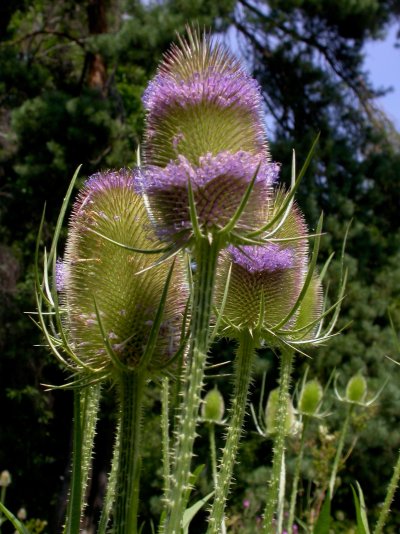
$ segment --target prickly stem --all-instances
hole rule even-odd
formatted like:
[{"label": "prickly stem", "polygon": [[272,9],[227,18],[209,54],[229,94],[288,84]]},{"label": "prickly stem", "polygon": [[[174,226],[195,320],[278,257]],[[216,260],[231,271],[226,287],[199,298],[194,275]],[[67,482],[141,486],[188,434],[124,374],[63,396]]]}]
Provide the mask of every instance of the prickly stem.
[{"label": "prickly stem", "polygon": [[218,254],[221,246],[216,238],[211,243],[205,238],[196,242],[194,250],[194,259],[196,263],[196,270],[194,283],[193,312],[191,331],[192,336],[190,354],[190,358],[187,364],[183,381],[184,387],[176,435],[175,456],[171,480],[171,488],[166,500],[167,506],[167,516],[161,528],[162,533],[175,534],[180,534],[182,517],[186,504],[186,499],[189,483],[193,446],[196,434],[196,424],[200,404],[209,339],[209,328],[211,316],[213,292]]},{"label": "prickly stem", "polygon": [[246,411],[248,392],[250,384],[255,354],[255,340],[248,331],[243,331],[240,336],[239,341],[239,345],[236,357],[234,390],[230,412],[230,418],[228,432],[224,448],[217,475],[217,483],[215,489],[215,495],[213,504],[209,519],[208,534],[216,534],[220,532],[224,521],[224,511],[231,481]]},{"label": "prickly stem", "polygon": [[273,521],[278,504],[281,475],[284,460],[285,444],[286,425],[288,409],[288,400],[290,380],[293,358],[293,354],[290,350],[282,349],[281,356],[280,382],[279,389],[278,406],[275,425],[276,433],[274,443],[272,469],[272,473],[267,494],[266,503],[263,526],[263,531],[267,534],[275,534],[274,529]]}]

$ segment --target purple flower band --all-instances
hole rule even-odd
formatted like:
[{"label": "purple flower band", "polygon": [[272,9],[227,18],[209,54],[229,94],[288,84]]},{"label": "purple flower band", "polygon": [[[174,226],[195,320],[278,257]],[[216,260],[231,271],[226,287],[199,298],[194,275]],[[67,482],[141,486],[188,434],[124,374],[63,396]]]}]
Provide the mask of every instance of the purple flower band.
[{"label": "purple flower band", "polygon": [[104,172],[97,173],[89,177],[84,184],[84,190],[89,193],[94,192],[101,192],[117,187],[134,187],[135,183],[134,173],[126,169],[122,169],[118,171],[113,171],[109,170]]},{"label": "purple flower band", "polygon": [[221,177],[225,180],[238,179],[244,183],[249,184],[257,171],[255,183],[271,185],[277,181],[280,167],[277,163],[268,162],[261,154],[253,155],[247,152],[240,151],[234,154],[227,152],[222,152],[215,156],[209,153],[199,159],[199,166],[194,166],[183,156],[179,156],[178,162],[171,162],[164,168],[153,166],[148,167],[139,177],[144,190],[151,193],[177,187],[187,188],[189,178],[194,188],[202,188],[212,181]]},{"label": "purple flower band", "polygon": [[66,280],[66,266],[63,261],[59,258],[56,262],[55,271],[55,284],[57,292],[60,293],[64,291]]},{"label": "purple flower band", "polygon": [[251,273],[272,272],[289,269],[294,265],[294,254],[292,249],[282,248],[276,244],[270,243],[265,246],[249,245],[242,246],[240,249],[232,246],[228,246],[232,261]]},{"label": "purple flower band", "polygon": [[235,107],[243,108],[258,117],[260,113],[262,99],[259,84],[241,69],[219,72],[212,68],[209,68],[203,72],[196,72],[187,80],[176,77],[174,74],[162,72],[156,75],[147,88],[143,96],[143,103],[147,112],[160,116],[165,115],[171,107],[177,106],[183,108],[197,105],[203,102],[213,103],[222,108]]}]

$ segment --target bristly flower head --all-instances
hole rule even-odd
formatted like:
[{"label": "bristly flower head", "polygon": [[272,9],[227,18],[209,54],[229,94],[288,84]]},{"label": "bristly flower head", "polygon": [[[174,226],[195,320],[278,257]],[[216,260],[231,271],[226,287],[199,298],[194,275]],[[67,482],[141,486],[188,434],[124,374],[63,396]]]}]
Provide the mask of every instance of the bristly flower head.
[{"label": "bristly flower head", "polygon": [[[238,337],[240,330],[247,329],[256,333],[271,344],[276,345],[274,327],[288,317],[299,296],[306,278],[308,263],[307,229],[302,214],[296,206],[292,206],[291,210],[275,232],[272,239],[264,245],[249,245],[238,247],[230,246],[223,255],[219,269],[219,282],[217,288],[217,307],[224,300],[226,282],[230,268],[230,280],[225,305],[222,312],[222,317],[225,328],[224,332],[231,337]],[[319,316],[322,307],[320,287],[317,282],[312,281],[297,311],[283,324],[279,327],[280,332],[284,335],[306,326]],[[266,220],[279,208],[284,197],[279,193],[271,200]],[[292,341],[296,336],[290,336]]]},{"label": "bristly flower head", "polygon": [[209,153],[215,155],[223,151],[236,152],[241,149],[252,154],[259,153],[267,154],[265,133],[262,115],[262,96],[257,82],[246,73],[242,65],[223,46],[213,43],[210,37],[188,30],[188,42],[181,38],[178,46],[174,45],[164,59],[155,78],[151,81],[142,99],[147,113],[146,145],[145,150],[147,164],[165,166],[179,154],[185,156],[191,163],[196,164],[200,156]]},{"label": "bristly flower head", "polygon": [[[165,263],[142,273],[137,273],[153,264],[157,255],[148,255],[121,247],[110,240],[138,249],[157,249],[160,244],[152,232],[142,198],[135,191],[133,174],[127,171],[109,172],[95,174],[86,183],[73,208],[62,271],[61,304],[65,311],[65,327],[72,350],[80,361],[98,371],[113,369],[110,349],[123,365],[133,369],[139,364],[153,324],[171,263]],[[175,265],[164,311],[157,348],[150,364],[150,370],[167,361],[177,348],[182,316],[186,295],[182,280],[182,272],[179,265]]]},{"label": "bristly flower head", "polygon": [[140,172],[139,179],[141,190],[146,196],[154,219],[161,229],[159,233],[170,240],[186,241],[193,221],[189,208],[189,181],[192,188],[198,226],[208,234],[225,227],[234,215],[254,177],[254,188],[240,217],[234,218],[241,228],[249,231],[258,226],[260,210],[270,195],[271,185],[276,181],[280,166],[269,161],[261,107],[262,96],[257,83],[245,71],[240,63],[223,47],[214,43],[208,35],[199,36],[199,32],[188,30],[188,41],[182,39],[165,57],[156,76],[150,83],[142,98],[147,112],[145,152],[145,166]]},{"label": "bristly flower head", "polygon": [[255,155],[242,151],[234,153],[222,152],[215,156],[208,153],[200,157],[196,165],[190,163],[184,156],[180,156],[176,162],[171,162],[164,168],[153,166],[148,167],[138,174],[141,189],[146,193],[155,221],[160,223],[162,233],[170,238],[179,233],[190,233],[191,223],[188,201],[188,182],[191,182],[199,226],[207,230],[224,227],[233,216],[251,180],[256,175],[253,189],[249,201],[249,209],[245,210],[238,223],[239,227],[251,229],[260,224],[261,220],[257,209],[260,199],[268,199],[272,184],[276,182],[279,172],[279,164],[267,162],[261,155]]}]

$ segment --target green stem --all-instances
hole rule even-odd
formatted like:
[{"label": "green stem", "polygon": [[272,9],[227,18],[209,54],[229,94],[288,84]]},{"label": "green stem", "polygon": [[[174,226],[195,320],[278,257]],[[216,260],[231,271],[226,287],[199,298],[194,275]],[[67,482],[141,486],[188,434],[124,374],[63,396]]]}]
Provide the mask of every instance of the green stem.
[{"label": "green stem", "polygon": [[190,472],[193,453],[193,446],[196,435],[196,426],[202,391],[209,339],[209,329],[212,307],[212,300],[218,255],[221,246],[216,238],[211,243],[205,238],[197,241],[195,246],[194,257],[196,264],[196,271],[194,281],[193,310],[191,329],[192,340],[189,360],[184,371],[184,379],[182,383],[182,398],[175,445],[173,471],[171,477],[171,488],[166,500],[167,510],[166,518],[160,529],[166,534],[180,534],[182,518],[190,488]]},{"label": "green stem", "polygon": [[289,534],[292,534],[295,512],[297,497],[298,488],[304,451],[305,440],[306,432],[309,420],[308,416],[304,416],[304,420],[301,437],[300,445],[300,449],[296,460],[295,469],[292,487],[289,510],[288,526],[287,530]]},{"label": "green stem", "polygon": [[209,423],[208,425],[209,431],[210,453],[212,470],[212,474],[214,487],[216,487],[217,483],[217,455],[216,451],[215,428],[215,424],[213,423]]},{"label": "green stem", "polygon": [[64,529],[64,534],[71,534],[78,532],[85,503],[85,495],[90,469],[93,449],[96,425],[98,416],[101,388],[100,384],[95,384],[74,391],[74,408],[73,441],[72,466],[71,487],[67,510],[66,523]]},{"label": "green stem", "polygon": [[395,492],[397,488],[400,476],[400,451],[399,454],[396,465],[395,465],[393,474],[388,487],[386,495],[385,500],[381,509],[373,534],[381,534],[385,525],[390,510],[390,506],[393,500]]},{"label": "green stem", "polygon": [[72,463],[71,489],[67,509],[66,523],[64,529],[64,534],[73,534],[80,531],[82,492],[82,440],[83,436],[82,427],[81,408],[82,390],[78,388],[74,390],[73,409],[73,440]]},{"label": "green stem", "polygon": [[97,534],[106,534],[115,498],[117,477],[119,462],[120,437],[121,433],[121,426],[119,422],[117,426],[110,473],[109,474],[105,497],[99,522]]},{"label": "green stem", "polygon": [[162,443],[163,465],[164,493],[168,494],[170,487],[170,453],[169,430],[169,379],[165,376],[162,381],[162,411],[161,415],[162,435]]},{"label": "green stem", "polygon": [[281,355],[280,383],[279,387],[278,406],[275,424],[276,433],[274,441],[272,468],[272,473],[267,494],[266,504],[264,518],[263,531],[269,534],[274,534],[275,530],[273,523],[275,512],[278,505],[281,475],[284,465],[285,439],[287,427],[289,388],[293,357],[293,352],[283,349]]},{"label": "green stem", "polygon": [[[5,500],[7,488],[5,485],[1,487],[0,496],[0,503],[4,505],[5,505]],[[0,511],[0,534],[1,532],[1,526],[3,522],[3,514],[1,510]]]},{"label": "green stem", "polygon": [[230,417],[228,433],[222,457],[217,475],[217,483],[215,489],[215,496],[209,520],[208,534],[216,534],[222,531],[224,520],[224,512],[237,454],[246,410],[248,394],[251,379],[255,356],[255,341],[249,331],[244,331],[241,335],[236,359],[234,391],[230,411]]},{"label": "green stem", "polygon": [[341,459],[345,441],[347,434],[351,417],[352,412],[355,404],[348,404],[347,412],[340,436],[332,469],[329,485],[330,499],[334,498],[333,497],[334,491],[336,478],[339,467],[339,464]]},{"label": "green stem", "polygon": [[141,420],[144,389],[147,376],[146,372],[131,372],[119,374],[118,386],[120,405],[120,432],[118,469],[116,485],[117,489],[114,510],[114,521],[113,534],[137,534],[137,522],[139,499],[139,487],[141,460],[140,452],[141,438]]}]

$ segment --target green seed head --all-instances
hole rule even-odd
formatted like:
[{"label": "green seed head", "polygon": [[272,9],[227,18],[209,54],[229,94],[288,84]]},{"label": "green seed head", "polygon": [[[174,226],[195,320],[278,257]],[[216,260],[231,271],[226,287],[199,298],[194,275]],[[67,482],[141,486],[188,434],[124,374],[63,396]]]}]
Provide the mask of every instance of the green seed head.
[{"label": "green seed head", "polygon": [[346,390],[346,401],[354,403],[363,403],[365,399],[367,392],[367,383],[364,377],[360,374],[357,374],[351,377],[347,385]]},{"label": "green seed head", "polygon": [[[142,273],[138,272],[153,265],[160,255],[135,252],[110,242],[106,238],[139,249],[156,249],[161,247],[150,226],[142,198],[135,192],[133,175],[127,171],[101,173],[90,178],[81,192],[74,206],[71,218],[65,256],[62,266],[61,303],[66,310],[65,325],[73,350],[82,362],[97,370],[113,368],[101,331],[101,326],[108,343],[119,360],[133,370],[138,365],[143,354],[156,314],[171,262],[167,262]],[[179,342],[178,337],[187,293],[182,280],[182,268],[175,264],[156,348],[149,370],[166,363],[176,350]]]},{"label": "green seed head", "polygon": [[298,408],[301,413],[312,416],[316,414],[323,396],[323,390],[321,384],[316,380],[311,380],[306,383],[303,388],[300,395],[299,404]]},{"label": "green seed head", "polygon": [[219,390],[216,387],[207,393],[203,401],[202,408],[202,415],[203,419],[209,422],[218,423],[222,421],[224,413],[225,406],[223,397]]}]

